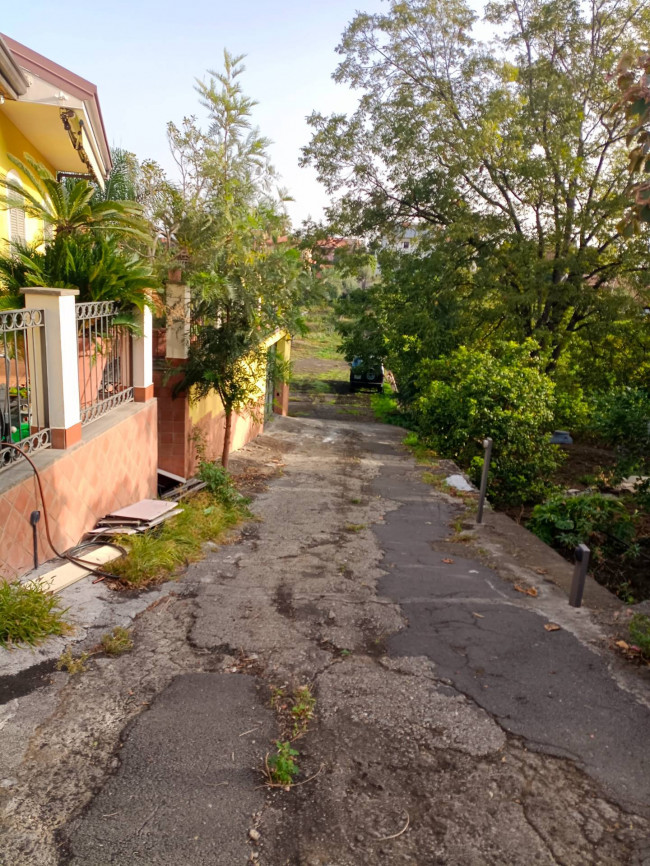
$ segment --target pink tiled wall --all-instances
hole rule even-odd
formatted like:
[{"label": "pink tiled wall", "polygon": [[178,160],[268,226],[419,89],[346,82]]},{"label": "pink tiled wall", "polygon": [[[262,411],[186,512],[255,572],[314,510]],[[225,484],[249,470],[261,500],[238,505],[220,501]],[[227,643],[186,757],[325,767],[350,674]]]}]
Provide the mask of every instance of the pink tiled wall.
[{"label": "pink tiled wall", "polygon": [[[156,496],[157,472],[157,427],[156,404],[153,400],[138,407],[138,411],[117,423],[101,434],[72,448],[41,473],[53,541],[59,550],[64,550],[79,542],[83,533],[93,527],[97,519],[109,512],[143,498]],[[33,566],[32,528],[29,523],[29,515],[34,509],[43,511],[35,478],[31,477],[0,495],[0,576],[12,578],[23,574]],[[39,524],[39,553],[42,561],[55,555],[46,540],[43,515]]]},{"label": "pink tiled wall", "polygon": [[[171,376],[160,370],[154,370],[155,393],[158,403],[158,456],[160,469],[185,478],[191,477],[197,469],[198,461],[193,435],[198,429],[206,447],[206,457],[217,462],[221,457],[225,432],[225,415],[215,416],[211,413],[203,417],[197,425],[193,425],[190,416],[187,394],[173,398],[173,387],[180,378],[180,374]],[[263,424],[250,414],[240,415],[234,412],[231,436],[231,451],[238,450],[263,431]],[[257,414],[261,415],[264,409],[261,405]]]}]

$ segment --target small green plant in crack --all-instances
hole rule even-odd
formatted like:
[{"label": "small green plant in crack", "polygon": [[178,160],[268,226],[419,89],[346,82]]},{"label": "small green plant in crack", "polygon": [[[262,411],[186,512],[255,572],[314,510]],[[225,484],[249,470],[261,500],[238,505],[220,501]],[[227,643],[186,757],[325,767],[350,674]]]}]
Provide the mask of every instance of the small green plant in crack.
[{"label": "small green plant in crack", "polygon": [[284,687],[271,687],[271,698],[270,705],[276,712],[280,712],[286,708],[286,693]]},{"label": "small green plant in crack", "polygon": [[304,735],[307,731],[309,723],[313,718],[316,700],[312,694],[309,686],[302,686],[297,689],[293,697],[293,703],[290,712],[293,719],[292,742]]},{"label": "small green plant in crack", "polygon": [[362,504],[362,499],[358,497],[354,497],[349,499],[350,503],[354,505],[358,505]]},{"label": "small green plant in crack", "polygon": [[345,530],[348,532],[354,532],[354,533],[362,531],[366,528],[366,524],[354,524],[350,523],[345,525]]},{"label": "small green plant in crack", "polygon": [[423,482],[433,487],[438,491],[451,494],[453,488],[451,488],[446,484],[444,475],[428,471],[424,471],[421,476]]},{"label": "small green plant in crack", "polygon": [[60,671],[65,670],[71,675],[76,675],[84,672],[88,669],[86,663],[90,655],[86,652],[82,652],[80,656],[76,657],[73,656],[70,648],[67,648],[65,652],[59,658],[56,665],[56,669]]},{"label": "small green plant in crack", "polygon": [[300,771],[296,760],[299,756],[299,752],[291,746],[291,742],[278,740],[275,744],[276,752],[269,757],[268,753],[265,758],[265,768],[264,773],[267,785],[271,787],[278,787],[289,788]]},{"label": "small green plant in crack", "polygon": [[104,635],[101,640],[101,649],[110,656],[117,656],[129,651],[133,648],[133,641],[129,629],[118,626],[111,632]]}]

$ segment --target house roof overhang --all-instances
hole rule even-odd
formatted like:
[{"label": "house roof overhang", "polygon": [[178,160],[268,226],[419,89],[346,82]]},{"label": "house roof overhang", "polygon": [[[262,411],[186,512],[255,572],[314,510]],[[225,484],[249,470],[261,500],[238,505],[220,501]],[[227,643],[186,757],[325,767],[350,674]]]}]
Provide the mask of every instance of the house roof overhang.
[{"label": "house roof overhang", "polygon": [[0,36],[0,93],[3,97],[14,100],[25,93],[27,89],[27,82],[5,41]]},{"label": "house roof overhang", "polygon": [[[10,38],[0,34],[0,90],[5,75],[14,82],[13,95],[7,91],[5,101],[0,109],[44,157],[56,171],[88,174],[92,174],[102,186],[112,167],[111,158],[96,87],[95,85]],[[13,72],[13,80],[9,78],[9,72]]]}]

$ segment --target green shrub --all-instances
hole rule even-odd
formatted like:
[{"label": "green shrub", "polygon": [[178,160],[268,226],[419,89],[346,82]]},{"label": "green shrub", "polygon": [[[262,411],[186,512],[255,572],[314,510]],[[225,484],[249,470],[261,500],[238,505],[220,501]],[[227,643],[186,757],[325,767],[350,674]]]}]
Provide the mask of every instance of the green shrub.
[{"label": "green shrub", "polygon": [[646,478],[646,479],[637,484],[635,488],[634,497],[635,504],[642,510],[650,514],[650,478]]},{"label": "green shrub", "polygon": [[635,534],[635,526],[632,518],[620,501],[598,493],[569,497],[562,495],[553,496],[547,501],[535,507],[527,527],[546,543],[558,549],[567,551],[581,543],[587,544],[592,550],[592,556],[597,557],[601,553],[621,554],[631,543]]},{"label": "green shrub", "polygon": [[592,408],[583,391],[579,385],[566,379],[555,379],[555,395],[556,405],[554,423],[556,429],[568,430],[573,434],[580,433],[590,429]]},{"label": "green shrub", "polygon": [[650,617],[643,614],[635,614],[630,621],[629,628],[630,636],[632,643],[640,648],[644,656],[650,659]]},{"label": "green shrub", "polygon": [[33,645],[50,635],[61,635],[69,631],[69,626],[62,620],[65,611],[61,609],[58,598],[33,585],[14,582],[9,583],[0,579],[0,647],[6,647],[15,644],[24,643]]},{"label": "green shrub", "polygon": [[398,400],[389,385],[384,384],[383,390],[379,393],[370,395],[370,402],[373,413],[378,420],[384,423],[399,425],[404,423],[404,415],[399,406]]},{"label": "green shrub", "polygon": [[490,353],[462,347],[446,357],[422,364],[420,378],[421,396],[414,401],[413,412],[421,437],[443,456],[452,458],[469,467],[473,480],[478,481],[482,466],[482,439],[490,436],[494,442],[488,494],[496,503],[506,505],[540,500],[549,492],[549,478],[562,461],[562,452],[549,441],[554,422],[556,406],[553,381],[541,370],[541,363],[534,354],[538,347],[533,341],[522,344],[503,343]]},{"label": "green shrub", "polygon": [[242,502],[243,498],[233,485],[231,477],[222,465],[206,461],[202,461],[199,467],[198,476],[202,481],[206,483],[208,490],[217,501],[226,506],[231,506]]},{"label": "green shrub", "polygon": [[636,455],[640,458],[650,452],[650,393],[639,388],[620,387],[597,395],[594,400],[591,429],[608,444],[619,447],[626,454]]}]

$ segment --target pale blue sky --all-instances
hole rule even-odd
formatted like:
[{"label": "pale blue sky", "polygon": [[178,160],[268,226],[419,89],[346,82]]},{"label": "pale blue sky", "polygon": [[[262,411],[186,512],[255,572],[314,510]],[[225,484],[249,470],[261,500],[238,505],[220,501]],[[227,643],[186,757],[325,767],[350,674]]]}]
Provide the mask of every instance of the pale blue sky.
[{"label": "pale blue sky", "polygon": [[295,0],[273,3],[262,0],[130,0],[90,0],[85,4],[75,0],[34,0],[13,4],[0,15],[0,31],[97,84],[110,143],[130,149],[140,158],[153,158],[171,170],[165,135],[167,120],[179,122],[185,114],[199,113],[192,82],[209,68],[220,67],[223,48],[247,55],[243,84],[245,92],[259,102],[254,118],[262,133],[274,141],[271,158],[296,202],[288,206],[295,225],[310,214],[318,219],[327,200],[312,171],[298,168],[299,150],[311,137],[304,118],[315,108],[326,113],[352,109],[353,95],[330,79],[339,59],[334,50],[344,29],[358,8],[371,12],[382,9],[381,0],[314,0],[310,3]]}]

